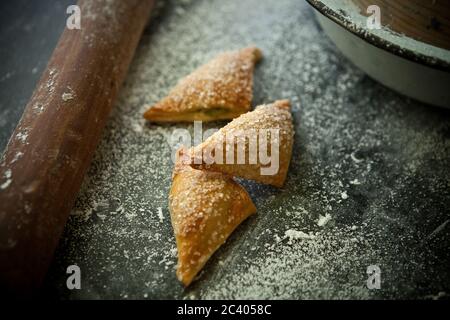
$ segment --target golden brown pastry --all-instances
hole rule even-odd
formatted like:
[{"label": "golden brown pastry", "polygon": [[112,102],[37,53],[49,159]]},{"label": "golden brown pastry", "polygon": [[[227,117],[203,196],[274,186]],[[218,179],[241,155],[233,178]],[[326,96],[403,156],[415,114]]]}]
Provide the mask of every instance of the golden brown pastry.
[{"label": "golden brown pastry", "polygon": [[223,173],[244,178],[279,187],[283,185],[286,178],[292,152],[294,133],[289,100],[280,100],[270,104],[258,106],[255,110],[242,115],[231,122],[197,146],[190,150],[189,155],[183,155],[183,162],[188,163],[195,168]]},{"label": "golden brown pastry", "polygon": [[211,256],[225,241],[237,226],[250,215],[257,211],[246,190],[230,177],[223,174],[197,170],[179,163],[174,168],[173,180],[169,198],[169,205],[172,223],[176,239],[178,254],[177,277],[185,286],[189,285]]},{"label": "golden brown pastry", "polygon": [[262,57],[261,51],[254,46],[236,51],[223,53],[182,79],[170,92],[167,96],[144,113],[146,119],[156,122],[175,122],[210,121],[232,119],[250,110],[252,98],[253,74],[254,66]]}]

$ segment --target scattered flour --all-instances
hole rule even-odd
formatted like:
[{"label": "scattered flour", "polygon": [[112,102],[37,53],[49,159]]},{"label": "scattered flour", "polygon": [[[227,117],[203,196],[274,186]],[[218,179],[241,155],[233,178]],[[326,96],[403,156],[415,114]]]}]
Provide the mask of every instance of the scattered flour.
[{"label": "scattered flour", "polygon": [[[423,286],[437,277],[436,270],[443,270],[441,258],[430,244],[417,250],[417,243],[449,218],[445,204],[449,203],[448,172],[450,141],[443,138],[449,127],[448,117],[443,113],[402,97],[375,83],[345,59],[317,26],[313,13],[304,1],[287,0],[199,1],[158,1],[155,17],[143,37],[86,178],[69,221],[55,259],[53,277],[47,285],[58,288],[61,297],[107,298],[141,298],[145,293],[149,299],[198,298],[206,299],[261,298],[315,299],[319,298],[348,299],[417,297],[419,291],[434,294],[442,289]],[[254,44],[262,49],[265,57],[255,71],[254,105],[282,98],[291,98],[296,132],[295,146],[286,186],[279,190],[242,180],[259,211],[241,225],[209,261],[198,281],[185,290],[175,278],[176,248],[167,205],[172,173],[171,151],[166,139],[176,127],[192,131],[192,124],[160,125],[142,122],[142,112],[150,105],[162,98],[179,79],[220,52],[239,48]],[[70,293],[65,286],[65,267],[76,262],[83,271],[84,290]],[[385,269],[382,291],[366,289],[366,267],[375,263]],[[427,233],[423,234],[415,224],[424,212],[434,212],[426,218]],[[331,215],[334,221],[323,228],[317,221]],[[344,188],[352,197],[352,201],[342,201]],[[204,129],[221,127],[223,123],[206,124]],[[365,184],[348,183],[356,176]],[[441,253],[448,249],[448,242],[441,242]],[[106,205],[94,206],[100,199],[105,199]],[[412,187],[420,196],[409,194]]]},{"label": "scattered flour", "polygon": [[348,195],[346,191],[343,191],[341,194],[341,198],[344,200],[348,199],[349,196]]},{"label": "scattered flour", "polygon": [[160,207],[156,210],[158,210],[158,215],[159,221],[160,223],[164,223],[164,217],[163,212],[161,207]]},{"label": "scattered flour", "polygon": [[16,139],[20,140],[23,144],[24,143],[27,141],[28,136],[28,132],[27,131],[23,131],[16,134]]},{"label": "scattered flour", "polygon": [[72,88],[69,86],[67,86],[67,90],[69,91],[63,93],[61,97],[64,102],[71,100],[75,98],[75,95]]},{"label": "scattered flour", "polygon": [[305,233],[305,232],[292,229],[290,229],[285,232],[285,238],[289,239],[289,241],[298,240],[310,240],[315,238],[315,235]]},{"label": "scattered flour", "polygon": [[74,97],[72,93],[66,93],[66,92],[62,94],[62,100],[64,101],[68,101],[74,99]]},{"label": "scattered flour", "polygon": [[12,164],[14,163],[21,158],[24,154],[24,153],[19,151],[19,152],[16,153],[10,163]]},{"label": "scattered flour", "polygon": [[360,163],[363,162],[363,159],[360,159],[356,157],[354,153],[351,153],[350,156],[352,160],[356,163]]},{"label": "scattered flour", "polygon": [[321,227],[325,226],[331,219],[332,218],[330,214],[327,213],[325,216],[320,215],[317,223],[318,226]]},{"label": "scattered flour", "polygon": [[12,181],[12,173],[10,169],[9,169],[5,171],[4,178],[5,179],[3,183],[0,185],[0,189],[3,190],[7,188],[8,188]]}]

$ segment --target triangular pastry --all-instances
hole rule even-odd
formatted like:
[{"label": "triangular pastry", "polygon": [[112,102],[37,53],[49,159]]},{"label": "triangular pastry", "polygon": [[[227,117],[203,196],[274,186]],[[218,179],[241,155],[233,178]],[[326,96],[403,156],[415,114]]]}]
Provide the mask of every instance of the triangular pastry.
[{"label": "triangular pastry", "polygon": [[250,110],[252,98],[253,74],[255,64],[262,58],[262,52],[257,47],[249,47],[238,51],[226,52],[221,54],[209,62],[200,67],[192,73],[179,81],[166,97],[145,112],[144,117],[148,120],[156,122],[176,122],[209,121],[232,119]]},{"label": "triangular pastry", "polygon": [[182,161],[198,169],[220,172],[227,174],[244,178],[279,187],[283,185],[286,178],[292,152],[294,133],[289,100],[280,100],[270,104],[258,106],[255,110],[242,115],[235,119],[215,133],[198,146],[191,148],[187,155],[184,155]]},{"label": "triangular pastry", "polygon": [[169,200],[169,205],[172,223],[176,239],[178,254],[177,277],[185,286],[189,285],[215,251],[222,245],[237,226],[250,215],[257,211],[246,190],[230,177],[223,174],[197,170],[179,163],[175,166]]}]

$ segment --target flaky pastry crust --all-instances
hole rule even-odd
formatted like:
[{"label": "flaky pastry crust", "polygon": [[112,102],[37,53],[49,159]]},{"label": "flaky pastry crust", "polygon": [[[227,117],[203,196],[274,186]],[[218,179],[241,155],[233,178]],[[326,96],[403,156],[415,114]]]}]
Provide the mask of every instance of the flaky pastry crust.
[{"label": "flaky pastry crust", "polygon": [[176,240],[178,253],[177,277],[185,286],[189,285],[215,251],[222,245],[237,226],[250,215],[256,212],[256,208],[245,189],[230,177],[223,174],[197,170],[189,166],[179,164],[175,166],[169,200],[169,205],[172,223]]},{"label": "flaky pastry crust", "polygon": [[[183,162],[188,164],[197,169],[219,172],[230,175],[244,178],[279,187],[283,186],[286,178],[291,158],[294,138],[294,133],[292,116],[290,110],[290,102],[287,100],[278,100],[271,104],[263,105],[259,106],[253,111],[246,113],[235,119],[215,133],[199,145],[191,149],[188,156],[183,155]],[[267,137],[267,150],[271,150],[271,146],[277,141],[279,148],[273,148],[279,152],[278,162],[278,171],[273,174],[262,174],[261,168],[266,168],[270,165],[261,162],[259,155],[256,163],[249,163],[249,154],[251,149],[249,146],[249,140],[244,136],[241,142],[246,141],[240,146],[237,138],[231,143],[227,141],[227,137],[233,136],[246,135],[255,133],[266,132],[271,129],[278,129],[279,134],[277,139],[271,140]],[[223,151],[223,155],[217,157],[223,160],[221,164],[216,161],[212,163],[205,160],[206,158],[205,154],[211,154],[220,149],[220,145]],[[239,163],[237,157],[239,152],[237,148],[242,148],[242,145],[245,147],[245,163]],[[227,153],[233,152],[234,158],[230,157],[233,161],[227,163]],[[258,150],[263,145],[262,140],[257,140],[262,142],[258,146]]]},{"label": "flaky pastry crust", "polygon": [[253,74],[255,65],[262,57],[261,50],[255,47],[249,47],[240,50],[222,53],[184,78],[171,90],[167,96],[144,112],[144,118],[154,122],[177,122],[210,121],[233,119],[250,110],[252,98]]}]

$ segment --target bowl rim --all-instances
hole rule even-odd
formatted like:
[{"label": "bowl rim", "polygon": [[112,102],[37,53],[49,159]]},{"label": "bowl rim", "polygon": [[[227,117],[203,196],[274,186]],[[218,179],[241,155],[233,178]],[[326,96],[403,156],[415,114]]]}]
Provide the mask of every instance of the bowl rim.
[{"label": "bowl rim", "polygon": [[[406,59],[438,70],[450,72],[450,62],[435,56],[429,55],[414,51],[408,48],[404,48],[397,44],[387,39],[385,39],[360,27],[355,23],[351,21],[344,10],[335,10],[320,0],[305,0],[321,14],[330,19],[342,27],[360,38],[381,49]],[[421,42],[425,45],[432,47],[434,46]],[[442,50],[449,51],[442,48],[438,48]]]}]

